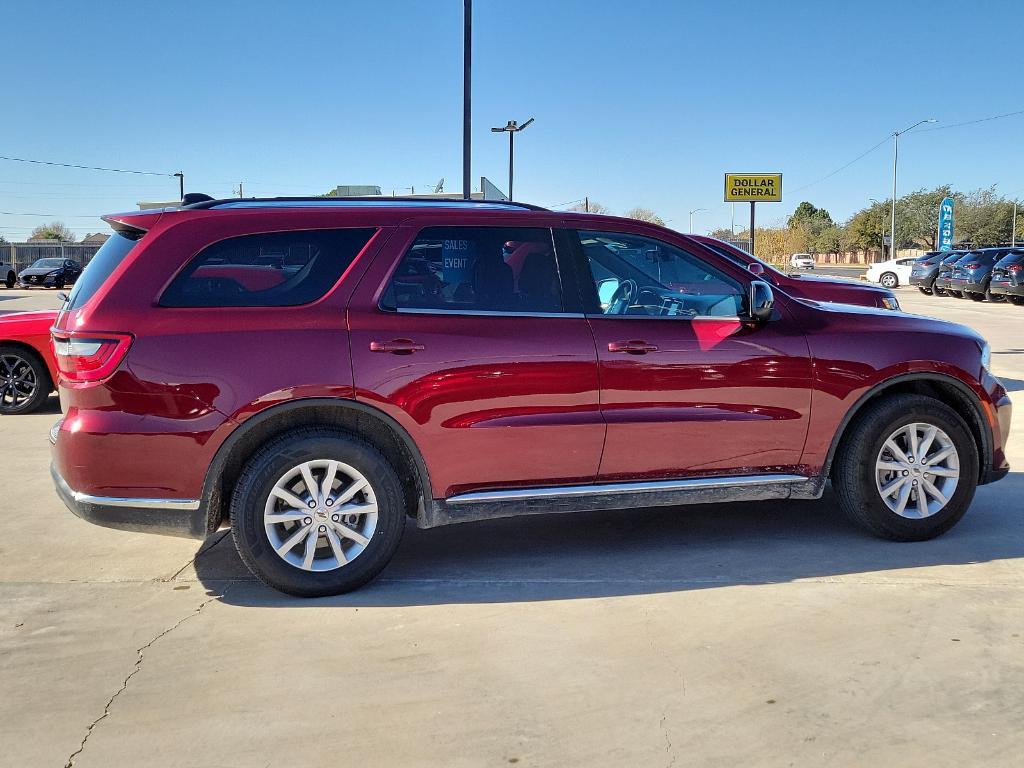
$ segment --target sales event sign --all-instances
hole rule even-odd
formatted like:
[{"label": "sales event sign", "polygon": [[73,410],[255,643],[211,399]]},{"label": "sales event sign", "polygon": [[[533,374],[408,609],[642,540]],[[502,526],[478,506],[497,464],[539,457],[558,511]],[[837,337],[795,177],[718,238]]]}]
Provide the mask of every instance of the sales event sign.
[{"label": "sales event sign", "polygon": [[782,174],[767,174],[725,173],[725,202],[782,202]]}]

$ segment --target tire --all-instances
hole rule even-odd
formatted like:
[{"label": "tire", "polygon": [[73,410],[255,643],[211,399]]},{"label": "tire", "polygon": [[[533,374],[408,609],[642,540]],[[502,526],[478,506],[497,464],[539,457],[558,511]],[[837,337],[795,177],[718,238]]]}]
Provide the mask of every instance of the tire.
[{"label": "tire", "polygon": [[933,290],[929,288],[922,286],[918,286],[921,293],[925,295],[933,295]]},{"label": "tire", "polygon": [[[325,428],[302,428],[270,441],[248,461],[233,492],[230,511],[232,533],[240,558],[257,578],[274,589],[299,597],[333,596],[354,590],[376,577],[392,558],[402,538],[406,518],[403,492],[397,473],[379,451],[353,435],[340,430]],[[299,467],[308,461],[317,466],[338,461],[337,486],[327,497],[339,496],[353,485],[351,471],[369,483],[368,490],[356,493],[357,502],[347,503],[336,510],[368,508],[376,502],[376,517],[361,515],[348,526],[347,515],[340,520],[322,497],[313,503]],[[307,504],[315,504],[308,517],[266,526],[264,516],[272,513],[289,515],[287,508],[296,508],[272,495],[273,489],[283,487]],[[302,530],[320,529],[313,542],[312,571],[297,561],[309,556],[306,545],[311,536],[302,536]],[[327,467],[314,466],[310,469],[315,489],[323,482]],[[336,532],[342,530],[367,536],[369,543],[361,544]],[[296,538],[296,543],[282,555],[275,549]],[[342,548],[342,558],[338,558],[335,542]],[[285,479],[298,472],[291,481]]]},{"label": "tire", "polygon": [[947,295],[957,299],[961,299],[964,298],[963,294],[959,291],[947,290]]},{"label": "tire", "polygon": [[964,294],[969,296],[971,300],[978,302],[982,302],[986,300],[986,294],[972,293]]},{"label": "tire", "polygon": [[943,288],[933,287],[932,291],[933,291],[934,295],[939,296],[943,296],[947,295],[947,291]]},{"label": "tire", "polygon": [[1010,302],[1015,305],[1020,306],[1024,305],[1024,296],[1008,296]]},{"label": "tire", "polygon": [[[895,541],[917,541],[931,539],[950,529],[963,517],[973,499],[979,475],[978,449],[969,428],[955,411],[941,402],[928,397],[912,395],[895,395],[867,405],[844,435],[833,466],[832,479],[841,509],[852,520],[877,536]],[[959,475],[945,504],[940,506],[937,500],[925,494],[926,506],[934,502],[938,508],[927,516],[920,517],[901,516],[883,501],[882,484],[876,464],[890,436],[911,424],[937,427],[955,449]],[[949,478],[931,477],[940,490],[949,489]],[[905,501],[908,513],[919,514],[917,503],[911,498]],[[919,461],[915,461],[917,476],[921,478],[922,489],[927,478]],[[887,483],[900,480],[917,482],[913,476],[902,479],[898,471]],[[892,503],[898,503],[904,486],[898,487]],[[933,458],[941,452],[928,448],[928,455]],[[950,457],[931,466],[952,462]],[[932,444],[942,445],[938,436]]]},{"label": "tire", "polygon": [[[17,415],[30,413],[39,409],[46,401],[53,387],[49,373],[44,363],[37,354],[18,345],[0,344],[0,415]],[[26,384],[31,382],[31,390]]]},{"label": "tire", "polygon": [[879,281],[882,286],[891,289],[895,288],[899,286],[899,280],[897,275],[892,272],[885,272],[880,276]]},{"label": "tire", "polygon": [[4,285],[9,289],[13,289],[16,284],[16,276],[14,272],[8,272],[4,281]]},{"label": "tire", "polygon": [[65,286],[65,280],[63,276],[55,278],[54,287],[59,290],[63,289]]}]

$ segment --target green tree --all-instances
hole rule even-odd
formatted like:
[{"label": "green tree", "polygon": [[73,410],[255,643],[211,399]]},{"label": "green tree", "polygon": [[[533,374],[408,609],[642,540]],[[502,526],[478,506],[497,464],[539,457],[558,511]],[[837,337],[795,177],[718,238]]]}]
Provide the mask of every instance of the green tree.
[{"label": "green tree", "polygon": [[733,233],[733,231],[728,228],[720,228],[712,231],[709,236],[721,240],[727,240],[742,239],[739,233]]},{"label": "green tree", "polygon": [[654,224],[661,226],[665,226],[665,221],[651,209],[640,207],[636,207],[623,214],[627,217]]},{"label": "green tree", "polygon": [[29,236],[28,242],[33,242],[41,240],[53,240],[70,243],[75,241],[75,235],[69,227],[60,221],[53,221],[53,222],[36,227]]},{"label": "green tree", "polygon": [[967,242],[975,246],[994,245],[1010,241],[1013,221],[1013,202],[1000,196],[995,191],[995,187],[979,189],[958,197],[954,213],[955,237],[956,242]]}]

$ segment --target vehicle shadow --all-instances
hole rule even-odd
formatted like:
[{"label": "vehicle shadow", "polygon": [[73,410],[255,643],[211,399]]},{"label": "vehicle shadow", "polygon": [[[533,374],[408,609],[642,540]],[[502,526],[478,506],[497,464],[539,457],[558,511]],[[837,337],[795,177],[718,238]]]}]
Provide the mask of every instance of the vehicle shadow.
[{"label": "vehicle shadow", "polygon": [[1012,473],[999,483],[980,488],[970,511],[954,530],[937,539],[918,543],[895,543],[873,538],[843,518],[830,491],[821,500],[659,508],[629,511],[539,515],[421,530],[410,523],[396,557],[376,581],[349,595],[312,600],[295,599],[256,583],[239,559],[229,534],[200,552],[195,562],[198,578],[209,594],[233,605],[304,608],[411,606],[542,601],[663,593],[736,585],[756,585],[904,570],[897,578],[916,578],[907,569],[973,564],[1024,557],[1024,518],[1018,505],[1007,502],[1024,496],[1024,473]]},{"label": "vehicle shadow", "polygon": [[1024,381],[1017,379],[1012,379],[1000,376],[998,378],[1000,382],[1009,394],[1010,393],[1024,391]]}]

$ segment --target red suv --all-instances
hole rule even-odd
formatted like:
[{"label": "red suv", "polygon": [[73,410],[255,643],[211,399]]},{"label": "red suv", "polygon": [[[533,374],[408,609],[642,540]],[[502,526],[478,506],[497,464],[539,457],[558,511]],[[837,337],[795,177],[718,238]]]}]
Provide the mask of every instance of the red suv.
[{"label": "red suv", "polygon": [[819,498],[830,478],[842,509],[874,533],[897,540],[926,540],[954,526],[971,502],[976,485],[1004,477],[1011,402],[990,369],[986,341],[962,326],[880,309],[798,301],[692,238],[647,223],[613,217],[554,212],[514,203],[336,199],[201,201],[175,209],[108,216],[115,231],[79,279],[52,332],[65,417],[53,428],[53,479],[74,514],[109,527],[203,537],[229,524],[242,560],[267,584],[298,596],[328,595],[359,587],[381,571],[396,550],[408,516],[424,527],[522,514],[777,498]]}]

